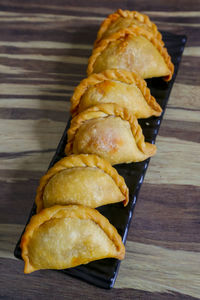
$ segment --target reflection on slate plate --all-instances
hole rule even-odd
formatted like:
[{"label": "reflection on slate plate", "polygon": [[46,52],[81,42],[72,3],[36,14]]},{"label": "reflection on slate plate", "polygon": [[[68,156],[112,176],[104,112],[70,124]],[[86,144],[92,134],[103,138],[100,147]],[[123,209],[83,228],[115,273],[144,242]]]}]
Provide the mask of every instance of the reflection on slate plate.
[{"label": "reflection on slate plate", "polygon": [[[144,178],[150,159],[148,159],[142,162],[127,164],[123,164],[115,166],[119,174],[123,176],[129,189],[130,197],[129,203],[125,209],[121,203],[106,205],[99,208],[98,209],[117,229],[122,238],[124,243],[125,243],[133,212],[140,188]],[[163,109],[163,114],[159,117],[153,117],[141,120],[139,122],[142,127],[146,141],[154,144],[170,94],[177,72],[186,41],[186,36],[180,35],[176,35],[169,33],[163,33],[163,39],[170,55],[175,66],[175,71],[172,80],[167,83],[161,78],[148,79],[147,82],[152,94]],[[63,272],[79,278],[102,288],[112,288],[117,276],[120,260],[108,258],[101,260],[95,261],[88,264],[73,268],[64,270],[61,271]],[[51,162],[49,167],[53,166],[54,164],[64,156],[64,149],[67,139],[66,129],[57,148],[57,150]],[[20,239],[15,248],[14,255],[21,259]],[[32,215],[36,213],[36,208],[34,204],[27,222],[28,223]],[[69,127],[69,121],[67,127]]]}]

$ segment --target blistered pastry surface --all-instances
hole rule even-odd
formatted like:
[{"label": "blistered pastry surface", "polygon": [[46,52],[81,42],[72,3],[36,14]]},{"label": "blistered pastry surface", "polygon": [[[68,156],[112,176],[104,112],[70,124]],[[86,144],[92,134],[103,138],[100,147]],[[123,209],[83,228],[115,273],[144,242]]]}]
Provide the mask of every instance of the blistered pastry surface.
[{"label": "blistered pastry surface", "polygon": [[117,231],[109,222],[105,217],[100,214],[97,210],[78,205],[58,206],[58,205],[43,210],[38,214],[32,217],[22,237],[21,242],[22,256],[25,262],[25,273],[29,273],[39,269],[48,268],[62,269],[71,267],[94,260],[109,257],[115,257],[123,260],[125,249],[120,236]]},{"label": "blistered pastry surface", "polygon": [[[164,65],[158,65],[158,70],[154,68],[155,75],[153,72],[152,74],[148,73],[148,77],[143,78],[149,78],[153,77],[158,76],[158,71],[159,69],[159,76],[163,76],[166,81],[170,80],[173,74],[174,70],[174,66],[171,61],[171,59],[166,49],[163,45],[160,40],[156,39],[153,34],[146,30],[140,27],[135,26],[135,27],[123,29],[113,34],[107,38],[102,40],[98,45],[98,47],[94,49],[90,58],[89,59],[87,72],[89,74],[101,72],[103,70],[113,68],[118,68],[127,69],[131,71],[134,65],[136,64],[136,71],[137,69],[138,62],[136,63],[138,52],[141,55],[143,52],[149,54],[145,48],[147,46],[149,52],[150,48],[154,53],[155,59],[155,64],[157,61],[161,62],[163,57]],[[143,69],[140,76],[146,76],[147,70],[144,73],[144,68],[148,69],[148,64],[143,66]],[[134,48],[129,46],[130,42],[136,44]],[[137,45],[139,40],[139,44],[140,50],[138,50]],[[145,45],[141,44],[141,37],[144,44],[145,41]],[[166,71],[161,74],[160,73],[163,69]],[[142,64],[143,59],[140,63]]]},{"label": "blistered pastry surface", "polygon": [[49,207],[58,204],[62,205],[71,204],[79,204],[87,206],[94,208],[107,204],[112,203],[123,201],[125,197],[121,192],[119,188],[114,181],[111,176],[107,174],[102,170],[98,168],[84,167],[75,167],[77,168],[66,169],[55,174],[49,181],[46,186],[44,190],[43,197],[43,203],[44,207]]},{"label": "blistered pastry surface", "polygon": [[73,148],[73,153],[94,153],[102,157],[107,160],[112,164],[122,163],[126,161],[131,162],[133,158],[133,153],[138,156],[140,152],[138,150],[132,135],[130,124],[119,117],[110,116],[106,118],[93,119],[86,122],[79,128],[75,137]]},{"label": "blistered pastry surface", "polygon": [[[121,195],[123,195],[124,206],[128,204],[128,189],[122,176],[120,176],[116,170],[111,166],[109,162],[101,158],[96,155],[81,154],[79,155],[72,155],[64,158],[59,161],[41,178],[39,186],[37,192],[35,201],[37,206],[37,212],[44,208],[43,197],[46,186],[51,179],[56,175],[64,171],[69,170],[74,170],[74,177],[78,176],[75,173],[76,168],[84,168],[83,172],[87,173],[86,168],[91,168],[98,174],[104,174],[109,176],[113,180],[108,180],[109,186],[108,184],[107,189],[113,187],[113,198],[114,196],[116,200],[122,201]],[[84,180],[88,185],[86,190],[92,194],[92,191],[94,192],[94,187],[91,187],[91,182],[87,181],[87,176]],[[76,188],[77,195],[79,192],[79,198],[81,193],[83,192],[81,187],[75,186],[74,182],[74,188]],[[53,193],[56,194],[56,186],[55,189],[52,185],[51,190],[51,198],[53,198]],[[106,199],[108,199],[107,196],[103,198],[100,200],[105,204]],[[65,189],[64,187],[63,189],[61,184],[58,189],[62,189],[63,194]],[[82,196],[82,201],[87,202],[87,199],[83,199],[83,194]],[[92,207],[98,202],[93,201]],[[98,173],[100,170],[104,173]],[[106,183],[104,183],[104,188],[106,187]],[[103,177],[108,181],[107,180],[107,176]],[[115,192],[119,190],[121,192]],[[98,205],[99,207],[100,203],[99,201]],[[76,178],[76,183],[78,183],[77,180]],[[106,204],[111,203],[110,201]],[[116,185],[114,188],[114,183]],[[111,198],[109,201],[113,199]]]},{"label": "blistered pastry surface", "polygon": [[120,30],[126,28],[128,28],[135,25],[142,27],[148,31],[150,31],[157,39],[162,40],[162,36],[158,30],[156,25],[152,22],[150,20],[148,16],[139,12],[135,11],[131,11],[118,9],[115,13],[111,14],[103,21],[97,34],[97,38],[95,42],[95,46],[98,45],[99,41]]},{"label": "blistered pastry surface", "polygon": [[40,226],[34,233],[28,245],[29,259],[36,269],[63,269],[75,266],[76,265],[86,263],[97,258],[105,257],[115,255],[116,251],[115,246],[102,229],[95,223],[91,220],[80,219],[76,218],[65,218],[55,219],[55,218],[40,225]]},{"label": "blistered pastry surface", "polygon": [[142,79],[140,75],[135,72],[130,72],[125,70],[119,69],[110,69],[97,74],[93,74],[86,78],[82,80],[78,86],[77,86],[71,99],[71,111],[74,116],[79,112],[80,112],[91,106],[96,105],[100,103],[115,103],[127,108],[134,113],[137,118],[145,118],[149,117],[153,115],[158,116],[161,114],[162,110],[158,103],[156,102],[155,98],[151,95],[150,91],[147,87],[146,81]]},{"label": "blistered pastry surface", "polygon": [[114,104],[102,104],[89,108],[72,119],[70,128],[68,131],[68,143],[65,150],[66,154],[77,153],[95,153],[105,158],[112,164],[123,163],[121,162],[141,161],[155,154],[156,150],[156,146],[145,142],[141,127],[139,125],[135,116],[126,109]]}]

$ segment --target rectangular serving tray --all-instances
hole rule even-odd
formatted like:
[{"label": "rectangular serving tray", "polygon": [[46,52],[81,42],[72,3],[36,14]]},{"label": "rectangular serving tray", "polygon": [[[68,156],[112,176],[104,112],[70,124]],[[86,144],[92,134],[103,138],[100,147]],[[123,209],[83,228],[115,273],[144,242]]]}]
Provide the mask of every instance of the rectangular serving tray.
[{"label": "rectangular serving tray", "polygon": [[[129,203],[125,208],[121,203],[106,205],[98,208],[99,212],[109,219],[110,223],[114,225],[122,237],[124,244],[126,241],[127,235],[136,202],[138,197],[139,191],[145,175],[150,159],[143,161],[144,162],[116,165],[115,167],[121,176],[123,176],[129,189],[130,198]],[[187,38],[183,35],[176,35],[166,32],[162,32],[164,42],[175,66],[175,71],[172,80],[167,83],[161,78],[155,78],[147,80],[148,87],[150,88],[152,94],[163,109],[163,114],[159,117],[154,117],[139,120],[146,142],[155,143],[156,137],[164,114],[171,90],[175,80],[180,62]],[[92,262],[88,264],[69,269],[61,270],[61,272],[74,276],[97,286],[108,289],[113,287],[115,282],[120,264],[120,260],[109,258]],[[67,130],[70,125],[70,119],[69,121],[58,146],[55,154],[49,166],[50,169],[57,161],[64,157],[64,150],[67,140]],[[21,251],[20,246],[21,236],[14,251],[15,257],[21,259]],[[36,212],[36,207],[34,203],[27,222],[28,225],[30,219]]]}]

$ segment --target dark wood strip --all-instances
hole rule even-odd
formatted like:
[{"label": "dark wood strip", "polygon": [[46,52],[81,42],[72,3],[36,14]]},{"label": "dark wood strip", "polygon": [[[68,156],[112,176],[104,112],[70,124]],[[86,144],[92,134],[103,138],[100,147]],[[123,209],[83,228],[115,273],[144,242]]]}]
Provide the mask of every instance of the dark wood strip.
[{"label": "dark wood strip", "polygon": [[[36,91],[36,95],[34,95],[28,94],[30,95],[18,94],[19,95],[13,94],[8,95],[6,94],[2,94],[0,95],[0,99],[8,99],[9,102],[9,99],[19,99],[23,101],[23,99],[33,99],[45,101],[53,101],[51,102],[58,101],[64,101],[69,102],[70,100],[70,96],[62,95],[56,94],[58,95],[46,95],[38,94],[38,96]],[[72,94],[72,91],[69,93]]]},{"label": "dark wood strip", "polygon": [[30,179],[33,180],[37,180],[37,182],[40,178],[44,173],[45,172],[37,171],[28,170],[4,169],[0,169],[0,176],[1,180],[2,180],[8,183],[16,182],[20,181],[23,182],[23,181],[25,182]]},{"label": "dark wood strip", "polygon": [[28,120],[48,119],[59,122],[65,122],[67,125],[67,122],[69,118],[69,113],[66,108],[66,110],[62,112],[62,111],[57,112],[55,107],[55,111],[46,109],[42,109],[42,105],[41,103],[41,108],[39,109],[18,108],[0,108],[0,119],[8,119],[25,120],[30,119]]},{"label": "dark wood strip", "polygon": [[7,259],[0,259],[0,267],[2,276],[1,277],[1,284],[0,295],[1,299],[8,300],[13,299],[17,300],[28,299],[49,299],[49,294],[51,299],[61,300],[66,299],[97,300],[102,298],[106,300],[115,299],[120,300],[124,299],[139,300],[188,300],[197,299],[197,298],[175,292],[161,293],[156,292],[152,293],[145,291],[126,288],[121,289],[115,288],[111,290],[104,290],[88,284],[82,281],[64,274],[61,272],[50,270],[46,270],[38,271],[28,275],[23,274],[23,263],[22,261]]},{"label": "dark wood strip", "polygon": [[[44,75],[42,79],[34,79],[29,75],[27,79],[27,75],[23,77],[25,78],[20,78],[16,76],[14,79],[14,77],[10,78],[6,77],[7,76],[1,78],[1,83],[16,84],[25,85],[34,84],[36,87],[37,90],[37,86],[49,84],[50,86],[55,85],[59,85],[64,88],[64,87],[69,85],[73,87],[74,85],[74,87],[80,82],[75,82],[71,80],[56,80],[55,78],[55,81],[51,80],[47,80],[49,79],[47,78],[44,79]],[[71,88],[70,91],[68,92],[71,92]],[[61,89],[62,91],[62,88]],[[66,93],[66,90],[65,91]]]},{"label": "dark wood strip", "polygon": [[11,159],[24,156],[27,155],[29,155],[35,153],[46,153],[56,151],[55,147],[54,149],[38,150],[27,151],[19,152],[0,152],[0,158],[4,158]]},{"label": "dark wood strip", "polygon": [[[91,16],[91,9],[92,11],[92,15],[95,16],[101,16],[106,13],[111,13],[114,8],[113,7],[113,3],[116,10],[117,9],[122,6],[121,2],[119,0],[111,1],[112,3],[107,4],[106,0],[101,1],[102,6],[95,0],[89,5],[86,4],[88,3],[83,3],[81,0],[79,4],[77,3],[80,1],[76,1],[77,6],[72,5],[75,3],[68,3],[61,1],[55,5],[55,3],[49,3],[49,5],[45,5],[45,1],[39,1],[39,3],[35,2],[30,3],[28,6],[26,2],[17,3],[15,0],[14,6],[12,3],[9,7],[8,4],[3,1],[1,3],[1,7],[0,7],[2,11],[11,11],[21,13],[43,13],[48,14],[63,15],[64,13],[73,16]],[[101,8],[103,7],[104,9]]]},{"label": "dark wood strip", "polygon": [[78,84],[84,77],[80,75],[76,75],[72,73],[73,74],[67,73],[60,73],[62,74],[56,73],[51,73],[33,72],[29,71],[28,75],[28,79],[27,77],[27,73],[25,72],[21,72],[21,74],[1,73],[0,76],[1,83],[4,80],[9,80],[9,82],[15,82],[11,80],[21,80],[26,78],[26,80],[34,80],[42,80],[45,78],[46,81],[51,82],[49,81],[56,83],[57,81],[62,82],[63,82],[67,85],[71,84],[74,86]]},{"label": "dark wood strip", "polygon": [[[9,182],[0,182],[1,191],[2,199],[0,203],[0,215],[1,223],[8,223],[13,222],[17,224],[25,224],[33,204],[37,187],[39,183],[39,178],[34,180],[33,174],[30,174],[28,178],[20,181],[17,180]],[[17,177],[18,171],[13,171],[13,180]],[[27,176],[27,172],[20,174],[25,177]]]},{"label": "dark wood strip", "polygon": [[[178,75],[176,79],[176,83],[179,83],[189,85],[199,86],[200,84],[200,78],[198,68],[199,70],[200,61],[200,57],[184,56],[182,58],[178,72]],[[190,95],[187,96],[190,97]]]},{"label": "dark wood strip", "polygon": [[188,36],[187,37],[187,40],[186,47],[196,46],[200,46],[200,42],[198,38],[200,29],[197,27],[187,26],[183,24],[178,25],[178,24],[167,22],[169,23],[159,22],[161,23],[157,23],[157,24],[159,31],[165,31],[173,33],[179,35],[179,34]]},{"label": "dark wood strip", "polygon": [[[22,59],[23,58],[23,54],[27,55],[27,54],[31,55],[30,54],[38,55],[36,54],[45,55],[47,59],[49,54],[50,55],[57,56],[59,61],[59,57],[60,55],[62,60],[62,56],[68,56],[68,55],[72,56],[85,57],[89,57],[91,54],[92,50],[92,46],[91,45],[91,49],[84,49],[80,47],[81,48],[73,48],[73,44],[70,48],[59,49],[53,48],[53,44],[52,43],[52,48],[37,48],[33,46],[33,48],[25,48],[21,47],[1,46],[0,49],[0,54],[3,53],[11,55],[14,54],[18,55],[22,55]],[[1,23],[0,25],[1,27]]]},{"label": "dark wood strip", "polygon": [[137,242],[157,245],[174,249],[178,249],[196,251],[200,251],[200,237],[199,233],[200,229],[199,217],[200,213],[200,205],[199,201],[200,187],[183,185],[168,185],[162,184],[156,185],[144,183],[142,186],[132,221],[132,225],[129,230],[128,239]]},{"label": "dark wood strip", "polygon": [[[5,26],[6,23],[10,29],[16,24],[16,20],[19,28],[22,28],[22,26],[26,25],[27,29],[31,29],[35,24],[37,28],[42,22],[46,25],[51,25],[53,21],[52,13],[45,13],[45,19],[42,19],[44,15],[39,12],[32,14],[32,17],[29,21],[26,14],[23,14],[23,19],[21,21],[20,17],[21,15],[15,15],[11,16],[5,12],[5,16],[7,17],[6,21],[0,21],[0,25]],[[177,14],[173,15],[164,15],[161,11],[161,15],[157,14],[149,16],[152,22],[159,24],[160,23],[171,23],[176,26],[193,27],[199,28],[200,20],[200,16],[195,15],[193,16],[182,16]],[[60,17],[60,22],[68,21],[69,27],[66,29],[69,30],[73,24],[73,29],[78,28],[77,19],[79,19],[83,23],[88,24],[86,23],[92,22],[99,23],[99,26],[103,20],[107,17],[107,14],[98,14],[94,13],[93,15],[90,13],[81,15],[74,14],[72,19],[71,17],[70,19],[71,13],[70,11],[60,15],[57,15],[58,20]],[[37,17],[38,22],[35,21]],[[54,27],[57,27],[56,23]],[[148,11],[146,14],[148,15]],[[41,22],[40,20],[41,17]]]},{"label": "dark wood strip", "polygon": [[181,140],[185,140],[198,143],[200,142],[200,125],[199,123],[183,121],[167,120],[164,119],[161,127],[159,131],[159,135],[162,136],[173,138],[176,138]]},{"label": "dark wood strip", "polygon": [[31,25],[27,26],[27,29],[25,23],[21,28],[17,26],[16,27],[16,23],[11,27],[8,28],[5,24],[6,23],[2,24],[1,33],[1,41],[19,41],[23,42],[28,41],[38,41],[40,40],[44,42],[47,41],[66,42],[71,43],[86,44],[93,45],[101,22],[96,23],[95,21],[91,21],[86,24],[79,25],[75,31],[75,29],[69,30],[67,26],[67,22],[65,23],[58,29],[55,26],[55,22],[50,30],[49,28],[41,30],[41,23],[39,26],[37,22]]},{"label": "dark wood strip", "polygon": [[51,2],[48,6],[44,1],[35,1],[37,2],[30,1],[30,6],[24,1],[17,2],[8,4],[4,1],[1,2],[1,10],[6,11],[11,11],[23,13],[29,13],[27,12],[36,13],[52,13],[57,15],[61,14],[66,13],[73,16],[86,16],[90,15],[95,16],[101,16],[105,14],[108,14],[115,10],[119,8],[127,8],[126,1],[122,3],[120,0],[110,1],[109,3],[105,0],[101,1],[101,5],[97,0],[92,1],[90,4],[80,1],[76,1],[76,5],[74,5],[74,2],[68,1],[67,2],[60,0],[56,4]]},{"label": "dark wood strip", "polygon": [[157,14],[155,16],[151,16],[150,19],[154,22],[172,23],[185,24],[184,26],[190,26],[190,24],[192,24],[198,28],[198,24],[200,24],[200,15],[198,16],[186,16],[174,15],[176,16],[168,15],[167,12],[165,16],[162,14],[160,17],[159,14]]},{"label": "dark wood strip", "polygon": [[55,61],[44,61],[41,59],[36,60],[34,59],[23,59],[5,58],[7,57],[1,58],[0,56],[0,64],[7,66],[13,67],[13,65],[16,69],[17,67],[22,68],[25,70],[37,71],[44,73],[51,73],[76,74],[83,76],[83,75],[86,76],[86,64],[80,64],[66,63],[61,60]]},{"label": "dark wood strip", "polygon": [[127,0],[127,5],[128,9],[133,10],[150,11],[166,11],[166,13],[170,11],[178,12],[181,11],[193,11],[195,6],[195,11],[200,11],[200,4],[199,2],[195,0],[191,0],[190,4],[188,6],[188,1],[186,0],[181,0],[181,4],[180,6],[180,2],[171,0],[162,2],[159,0],[155,0],[153,1],[153,5],[148,1],[144,0],[138,1],[136,7],[131,0]]},{"label": "dark wood strip", "polygon": [[200,11],[200,6],[199,2],[195,0],[191,0],[189,7],[187,0],[181,0],[181,8],[179,3],[177,3],[172,0],[165,2],[160,2],[159,0],[155,0],[153,4],[143,0],[139,1],[134,6],[131,0],[129,0],[122,2],[119,0],[112,0],[108,2],[107,0],[103,0],[100,2],[96,0],[88,2],[84,2],[79,0],[75,3],[72,1],[56,0],[56,6],[54,2],[47,3],[44,1],[38,0],[36,1],[32,0],[28,3],[24,0],[8,2],[5,0],[1,0],[1,10],[5,11],[26,12],[39,12],[43,13],[52,12],[55,14],[62,14],[70,11],[74,15],[83,15],[87,12],[88,15],[92,15],[99,14],[103,15],[111,12],[119,8],[132,10],[155,11],[193,11],[195,6],[196,11]]}]

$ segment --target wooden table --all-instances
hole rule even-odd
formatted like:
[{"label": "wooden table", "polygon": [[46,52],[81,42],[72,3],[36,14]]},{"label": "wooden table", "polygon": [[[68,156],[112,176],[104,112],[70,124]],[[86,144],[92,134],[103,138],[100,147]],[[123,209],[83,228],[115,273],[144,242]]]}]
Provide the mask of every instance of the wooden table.
[{"label": "wooden table", "polygon": [[[200,210],[199,193],[200,189],[199,172],[199,142],[200,77],[199,73],[200,61],[200,1],[188,0],[177,1],[169,0],[149,1],[145,0],[137,1],[112,1],[98,0],[76,1],[61,0],[53,1],[31,0],[8,1],[0,0],[0,65],[1,77],[0,92],[1,96],[0,107],[1,136],[0,153],[1,158],[0,171],[0,188],[1,192],[0,211],[0,299],[156,299],[189,299],[200,298]],[[22,261],[14,259],[13,250],[26,221],[34,199],[35,192],[39,179],[46,170],[69,118],[69,100],[74,88],[85,75],[86,66],[101,20],[118,8],[141,11],[148,14],[161,30],[187,35],[188,40],[177,77],[157,140],[158,153],[151,160],[140,194],[128,236],[126,247],[126,258],[121,264],[119,274],[113,290],[103,290],[56,271],[46,270],[24,275]]]}]

